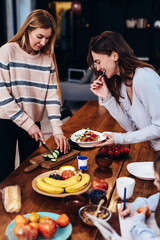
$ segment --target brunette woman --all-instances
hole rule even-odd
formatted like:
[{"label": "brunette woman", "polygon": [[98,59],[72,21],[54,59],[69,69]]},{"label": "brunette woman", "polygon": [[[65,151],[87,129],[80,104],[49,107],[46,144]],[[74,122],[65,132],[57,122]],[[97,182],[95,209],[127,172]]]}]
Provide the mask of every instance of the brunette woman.
[{"label": "brunette woman", "polygon": [[153,148],[157,151],[160,150],[160,78],[152,65],[141,61],[136,57],[131,47],[126,42],[122,36],[115,32],[107,31],[97,36],[92,38],[89,45],[89,51],[87,60],[89,65],[97,75],[97,76],[103,73],[103,77],[99,76],[91,85],[91,91],[103,100],[104,105],[110,113],[127,132],[123,133],[111,132],[105,133],[106,137],[106,141],[95,146],[101,147],[105,145],[118,144],[128,144],[142,142],[148,140]]}]

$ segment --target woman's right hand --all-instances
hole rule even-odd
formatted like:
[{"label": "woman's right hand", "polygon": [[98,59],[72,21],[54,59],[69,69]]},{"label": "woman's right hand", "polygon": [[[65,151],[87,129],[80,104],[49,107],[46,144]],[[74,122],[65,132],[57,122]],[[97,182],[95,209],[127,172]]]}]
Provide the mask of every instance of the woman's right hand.
[{"label": "woman's right hand", "polygon": [[123,202],[120,207],[118,213],[119,211],[119,213],[122,218],[131,214],[131,208],[129,204],[126,204],[126,207],[124,211],[123,208]]},{"label": "woman's right hand", "polygon": [[95,80],[90,86],[91,91],[96,95],[102,99],[105,100],[108,96],[110,92],[105,82],[104,77],[100,77],[102,76],[98,77],[99,78]]},{"label": "woman's right hand", "polygon": [[35,124],[33,124],[28,131],[28,133],[31,137],[35,139],[35,141],[39,141],[39,136],[43,142],[44,144],[45,142],[45,140],[43,135],[39,127]]}]

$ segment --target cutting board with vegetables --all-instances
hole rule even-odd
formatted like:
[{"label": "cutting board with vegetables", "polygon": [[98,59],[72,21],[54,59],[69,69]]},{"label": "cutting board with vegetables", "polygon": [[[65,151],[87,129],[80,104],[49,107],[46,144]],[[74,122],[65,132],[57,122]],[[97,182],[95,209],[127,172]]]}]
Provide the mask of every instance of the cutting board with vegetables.
[{"label": "cutting board with vegetables", "polygon": [[29,158],[29,162],[33,165],[31,165],[23,170],[26,172],[30,172],[39,167],[45,168],[47,169],[51,169],[60,165],[74,158],[79,155],[80,155],[80,151],[73,149],[69,152],[70,153],[64,154],[60,156],[54,161],[48,160],[46,161],[43,156],[49,153],[44,153],[40,155],[34,157],[30,159]]}]

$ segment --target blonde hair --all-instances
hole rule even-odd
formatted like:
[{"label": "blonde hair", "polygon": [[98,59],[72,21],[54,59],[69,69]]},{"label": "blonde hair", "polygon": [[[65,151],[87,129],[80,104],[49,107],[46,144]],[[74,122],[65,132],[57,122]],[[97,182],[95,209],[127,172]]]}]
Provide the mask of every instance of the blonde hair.
[{"label": "blonde hair", "polygon": [[51,14],[45,10],[39,9],[35,9],[37,10],[32,11],[27,17],[22,26],[12,39],[8,41],[9,43],[12,42],[17,42],[23,50],[26,50],[29,44],[28,30],[29,31],[31,31],[37,28],[51,28],[52,30],[52,34],[49,41],[48,42],[40,51],[48,55],[50,55],[52,56],[54,52],[54,45],[56,37],[56,24],[55,20]]}]

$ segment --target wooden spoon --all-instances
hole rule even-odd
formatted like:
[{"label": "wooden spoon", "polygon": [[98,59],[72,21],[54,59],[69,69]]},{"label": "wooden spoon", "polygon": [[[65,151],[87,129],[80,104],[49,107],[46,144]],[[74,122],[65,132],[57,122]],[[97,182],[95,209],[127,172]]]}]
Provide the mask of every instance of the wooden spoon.
[{"label": "wooden spoon", "polygon": [[101,199],[98,205],[97,209],[94,214],[94,217],[97,217],[98,212],[105,200],[103,199]]}]

